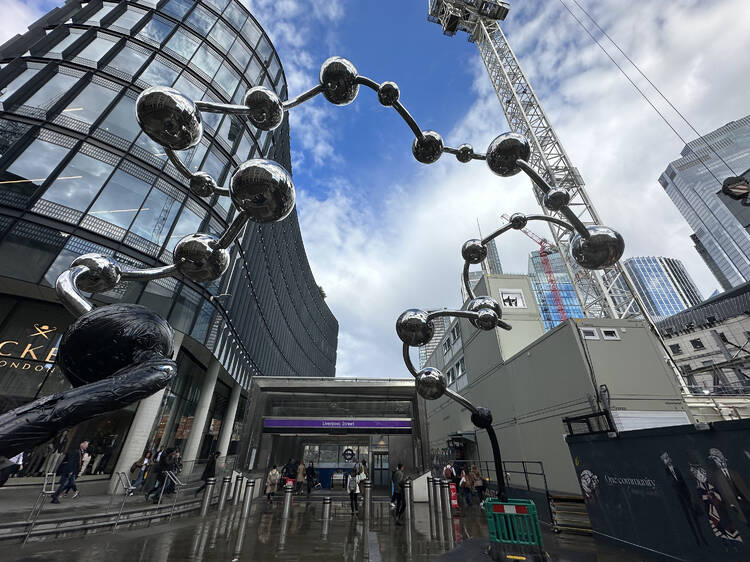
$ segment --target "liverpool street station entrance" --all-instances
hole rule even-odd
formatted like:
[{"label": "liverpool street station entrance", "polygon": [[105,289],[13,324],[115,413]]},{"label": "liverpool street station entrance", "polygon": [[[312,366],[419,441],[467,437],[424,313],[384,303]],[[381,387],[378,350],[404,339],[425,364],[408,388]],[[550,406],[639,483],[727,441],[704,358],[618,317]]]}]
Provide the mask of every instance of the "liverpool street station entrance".
[{"label": "liverpool street station entrance", "polygon": [[266,474],[274,463],[279,469],[291,461],[313,463],[322,488],[342,489],[345,484],[344,475],[358,463],[365,461],[373,486],[390,487],[391,472],[398,463],[403,463],[407,473],[415,473],[427,465],[425,445],[427,441],[423,407],[419,404],[412,379],[375,379],[254,377],[252,382],[242,441],[249,443],[243,462],[245,469]]}]

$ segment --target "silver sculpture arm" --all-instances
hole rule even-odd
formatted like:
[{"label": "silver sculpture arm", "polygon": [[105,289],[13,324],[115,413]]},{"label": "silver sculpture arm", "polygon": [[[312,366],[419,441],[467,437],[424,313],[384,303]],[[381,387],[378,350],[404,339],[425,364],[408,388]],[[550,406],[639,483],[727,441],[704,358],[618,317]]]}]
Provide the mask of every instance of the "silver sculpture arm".
[{"label": "silver sculpture arm", "polygon": [[195,102],[195,106],[201,111],[205,112],[226,114],[241,115],[245,115],[253,111],[250,107],[243,105],[229,104],[199,100]]},{"label": "silver sculpture arm", "polygon": [[238,214],[222,236],[214,245],[215,248],[220,249],[226,249],[238,238],[244,229],[249,219],[246,213],[243,213]]},{"label": "silver sculpture arm", "polygon": [[323,87],[320,83],[309,90],[290,100],[285,101],[283,104],[283,108],[287,110],[295,107],[323,92]]},{"label": "silver sculpture arm", "polygon": [[56,281],[55,288],[57,296],[66,309],[77,318],[92,310],[93,306],[79,291],[76,285],[77,279],[83,274],[89,271],[88,267],[84,265],[78,265],[68,269],[61,274]]},{"label": "silver sculpture arm", "polygon": [[122,279],[139,280],[150,280],[164,278],[172,276],[178,272],[176,264],[172,264],[160,267],[143,269],[138,269],[123,271],[121,275]]}]

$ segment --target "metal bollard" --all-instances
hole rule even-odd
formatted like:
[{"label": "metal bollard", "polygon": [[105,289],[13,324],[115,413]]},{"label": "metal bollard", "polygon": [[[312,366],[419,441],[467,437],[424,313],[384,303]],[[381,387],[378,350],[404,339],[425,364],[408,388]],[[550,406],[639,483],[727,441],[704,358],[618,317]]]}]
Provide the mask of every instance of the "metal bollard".
[{"label": "metal bollard", "polygon": [[431,538],[434,538],[434,513],[433,482],[433,478],[428,475],[427,480],[428,509],[430,529]]},{"label": "metal bollard", "polygon": [[234,506],[240,505],[239,504],[242,493],[244,481],[244,476],[240,474],[235,480],[234,492],[233,495],[232,502]]},{"label": "metal bollard", "polygon": [[284,504],[282,516],[282,519],[287,519],[290,515],[292,502],[293,488],[291,483],[287,483],[284,488]]},{"label": "metal bollard", "polygon": [[412,483],[409,479],[404,482],[404,497],[405,509],[407,524],[411,526],[412,516]]},{"label": "metal bollard", "polygon": [[445,479],[440,482],[441,490],[442,510],[444,518],[450,518],[452,513],[451,509],[450,490],[450,480]]},{"label": "metal bollard", "polygon": [[231,485],[231,476],[224,476],[222,480],[222,485],[220,490],[218,511],[220,512],[223,510],[226,500],[229,486]]},{"label": "metal bollard", "polygon": [[245,484],[244,498],[242,512],[242,519],[247,519],[249,515],[253,494],[254,487],[255,481],[248,479]]},{"label": "metal bollard", "polygon": [[204,493],[201,506],[200,516],[204,518],[207,514],[211,503],[216,481],[216,477],[209,477],[206,481],[206,486],[204,489]]},{"label": "metal bollard", "polygon": [[322,535],[322,540],[326,541],[328,537],[330,513],[331,505],[331,497],[325,497],[323,504],[323,512]]},{"label": "metal bollard", "polygon": [[369,479],[363,481],[364,491],[364,517],[366,520],[370,520],[371,510],[371,494],[372,484]]},{"label": "metal bollard", "polygon": [[436,521],[440,521],[442,514],[441,488],[439,478],[433,478],[433,490],[434,510]]}]

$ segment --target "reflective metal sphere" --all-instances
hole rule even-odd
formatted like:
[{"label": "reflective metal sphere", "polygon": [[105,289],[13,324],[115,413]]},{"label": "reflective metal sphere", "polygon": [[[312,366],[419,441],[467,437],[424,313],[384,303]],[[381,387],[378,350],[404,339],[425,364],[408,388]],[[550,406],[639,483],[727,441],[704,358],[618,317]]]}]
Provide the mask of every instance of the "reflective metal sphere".
[{"label": "reflective metal sphere", "polygon": [[473,149],[472,145],[468,144],[463,144],[458,147],[456,157],[459,162],[466,163],[472,161]]},{"label": "reflective metal sphere", "polygon": [[410,346],[420,346],[424,345],[430,341],[434,334],[434,325],[432,321],[427,321],[428,312],[418,309],[408,309],[399,316],[396,323],[396,331],[401,341]]},{"label": "reflective metal sphere", "polygon": [[487,150],[486,157],[486,161],[489,168],[496,174],[505,177],[513,176],[521,170],[516,164],[517,159],[528,160],[531,153],[531,148],[529,143],[523,135],[509,132],[498,136],[491,142]]},{"label": "reflective metal sphere", "polygon": [[241,164],[232,176],[229,187],[231,198],[236,207],[247,214],[251,220],[262,223],[275,222],[286,218],[294,208],[295,200],[295,190],[291,176],[284,167],[274,161],[262,159],[252,159]]},{"label": "reflective metal sphere", "polygon": [[382,83],[379,88],[377,94],[379,102],[385,106],[391,106],[399,100],[400,92],[398,85],[394,82],[388,81]]},{"label": "reflective metal sphere", "polygon": [[199,111],[191,100],[176,90],[168,87],[157,86],[145,89],[138,97],[136,103],[136,119],[142,130],[153,140],[163,146],[176,150],[183,150],[195,146],[199,141],[202,135],[202,125]]},{"label": "reflective metal sphere", "polygon": [[[502,309],[498,301],[490,297],[482,296],[469,301],[466,307],[468,311],[480,313],[480,317],[475,320],[471,318],[470,322],[474,327],[485,330],[494,329],[497,325],[498,320],[502,317]],[[484,314],[488,310],[490,314]]]},{"label": "reflective metal sphere", "polygon": [[215,181],[207,172],[199,171],[194,173],[189,182],[190,189],[192,193],[200,197],[206,197],[211,195],[217,186]]},{"label": "reflective metal sphere", "polygon": [[479,239],[470,239],[463,244],[461,251],[462,256],[464,260],[471,264],[479,264],[486,258],[488,250]]},{"label": "reflective metal sphere", "polygon": [[433,400],[442,397],[447,387],[447,381],[445,376],[439,369],[428,367],[420,371],[416,379],[416,388],[419,395],[427,400]]},{"label": "reflective metal sphere", "polygon": [[471,418],[472,423],[477,427],[481,429],[487,429],[492,426],[493,417],[491,412],[488,408],[482,407],[477,407],[475,413],[472,413]]},{"label": "reflective metal sphere", "polygon": [[422,136],[415,139],[412,145],[412,152],[417,161],[424,164],[430,164],[436,162],[442,154],[444,144],[441,135],[434,131],[427,130],[422,132]]},{"label": "reflective metal sphere", "polygon": [[510,223],[512,228],[519,230],[525,228],[528,222],[527,218],[524,214],[520,213],[515,213],[511,215],[509,223]]},{"label": "reflective metal sphere", "polygon": [[262,130],[269,131],[273,130],[281,124],[284,114],[282,103],[276,93],[265,87],[261,86],[257,86],[250,89],[244,97],[244,105],[250,108],[249,119],[254,126]]},{"label": "reflective metal sphere", "polygon": [[169,324],[155,312],[141,305],[122,303],[115,303],[94,308],[76,319],[68,328],[60,342],[57,362],[65,375],[74,387],[102,380],[115,374],[124,368],[154,357],[171,358],[173,354],[173,345],[174,333]]},{"label": "reflective metal sphere", "polygon": [[570,200],[570,195],[567,189],[558,187],[552,187],[549,192],[544,195],[543,199],[543,203],[546,208],[552,211],[558,211],[568,204]]},{"label": "reflective metal sphere", "polygon": [[203,282],[215,280],[223,274],[229,266],[230,256],[226,249],[217,249],[212,247],[218,239],[210,234],[196,233],[184,237],[175,245],[173,256],[173,261],[179,272],[195,282]]},{"label": "reflective metal sphere", "polygon": [[320,83],[323,87],[323,94],[328,101],[337,105],[346,105],[352,102],[357,96],[359,89],[359,85],[356,81],[358,74],[356,67],[348,60],[337,56],[328,59],[322,64],[319,76]]},{"label": "reflective metal sphere", "polygon": [[580,266],[586,269],[599,269],[614,265],[622,256],[624,249],[624,240],[619,233],[605,226],[590,226],[586,228],[590,234],[590,238],[584,238],[577,233],[571,240],[570,251],[571,255]]},{"label": "reflective metal sphere", "polygon": [[115,260],[108,256],[94,253],[88,253],[78,257],[72,262],[71,267],[80,266],[88,267],[88,271],[80,275],[77,279],[76,284],[78,288],[85,292],[94,293],[105,292],[114,288],[120,280],[121,276],[121,267]]}]

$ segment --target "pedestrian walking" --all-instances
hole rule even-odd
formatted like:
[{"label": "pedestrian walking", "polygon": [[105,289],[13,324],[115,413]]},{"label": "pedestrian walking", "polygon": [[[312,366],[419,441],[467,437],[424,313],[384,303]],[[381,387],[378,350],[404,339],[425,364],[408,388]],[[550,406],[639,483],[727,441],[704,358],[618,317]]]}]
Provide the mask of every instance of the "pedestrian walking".
[{"label": "pedestrian walking", "polygon": [[317,475],[314,466],[313,462],[311,461],[308,466],[305,472],[306,481],[307,485],[307,495],[310,496],[312,489],[315,487]]},{"label": "pedestrian walking", "polygon": [[369,478],[369,474],[367,462],[364,458],[361,462],[362,470],[365,475],[366,478]]},{"label": "pedestrian walking", "polygon": [[298,495],[302,493],[303,487],[305,483],[306,477],[306,468],[301,460],[300,460],[296,470],[295,493]]},{"label": "pedestrian walking", "polygon": [[131,480],[131,485],[135,489],[131,491],[129,495],[132,495],[137,490],[142,487],[151,467],[151,461],[152,453],[147,450],[142,457],[131,466],[130,476]]},{"label": "pedestrian walking", "polygon": [[459,487],[463,492],[465,501],[468,507],[472,505],[473,484],[472,473],[468,470],[461,470],[461,477],[459,483]]},{"label": "pedestrian walking", "polygon": [[206,486],[209,478],[214,478],[216,473],[216,464],[218,459],[221,455],[221,451],[215,451],[211,456],[208,461],[202,473],[200,479],[204,482],[195,492],[196,497]]},{"label": "pedestrian walking", "polygon": [[158,503],[157,491],[164,486],[164,493],[168,493],[166,486],[167,472],[173,469],[175,465],[174,455],[175,449],[170,447],[161,453],[160,459],[156,464],[154,469],[156,477],[156,481],[152,489],[146,492],[145,499],[148,501],[151,495],[155,495],[154,500],[153,498],[154,503]]},{"label": "pedestrian walking", "polygon": [[280,475],[275,464],[273,466],[267,477],[265,492],[267,496],[267,501],[271,502],[277,488],[280,479]]},{"label": "pedestrian walking", "polygon": [[347,480],[347,490],[349,493],[351,505],[351,510],[352,514],[358,513],[358,496],[360,492],[359,483],[366,478],[365,474],[362,471],[361,466],[360,468],[354,467],[350,473]]},{"label": "pedestrian walking", "polygon": [[474,487],[474,491],[479,499],[480,505],[482,505],[484,500],[485,494],[485,485],[483,477],[476,465],[472,465],[471,473]]},{"label": "pedestrian walking", "polygon": [[80,471],[84,454],[89,445],[89,441],[82,441],[77,449],[68,452],[60,466],[57,472],[61,477],[60,485],[51,498],[51,503],[59,504],[59,497],[61,493],[66,492],[73,489],[74,493],[73,497],[77,498],[79,494],[75,481],[77,475]]},{"label": "pedestrian walking", "polygon": [[404,492],[405,476],[403,470],[403,463],[398,463],[396,471],[393,476],[394,492],[395,505],[394,514],[396,522],[396,525],[401,525],[401,518],[405,508],[405,497]]}]

